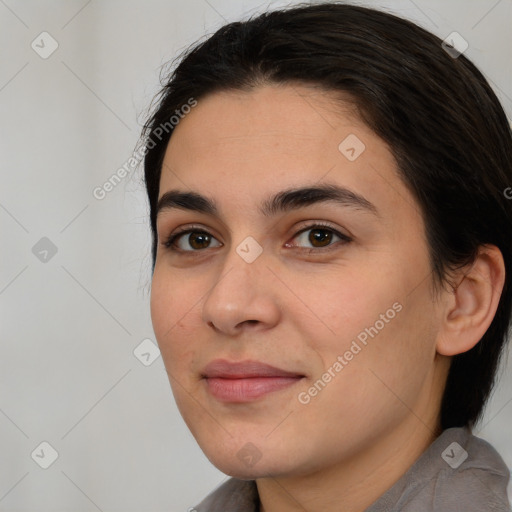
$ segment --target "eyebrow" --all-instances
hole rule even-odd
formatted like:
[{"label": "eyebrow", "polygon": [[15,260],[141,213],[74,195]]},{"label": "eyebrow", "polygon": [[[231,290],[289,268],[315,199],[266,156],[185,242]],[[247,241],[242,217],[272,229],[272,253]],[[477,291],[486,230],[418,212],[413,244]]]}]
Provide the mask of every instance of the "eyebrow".
[{"label": "eyebrow", "polygon": [[[332,184],[322,184],[314,186],[288,189],[279,192],[262,202],[259,208],[260,213],[268,218],[280,213],[284,213],[319,203],[335,203],[341,206],[354,208],[380,217],[378,210],[369,200],[347,188]],[[219,209],[215,200],[195,192],[184,192],[177,190],[171,190],[164,193],[158,201],[156,209],[156,215],[165,210],[174,209],[179,209],[198,212],[213,216],[219,217]]]}]

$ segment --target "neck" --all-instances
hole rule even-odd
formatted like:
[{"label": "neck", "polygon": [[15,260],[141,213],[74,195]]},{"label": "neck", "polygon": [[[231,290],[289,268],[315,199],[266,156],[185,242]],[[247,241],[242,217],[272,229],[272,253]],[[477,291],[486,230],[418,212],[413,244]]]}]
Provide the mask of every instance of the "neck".
[{"label": "neck", "polygon": [[364,453],[360,453],[338,465],[322,469],[313,474],[289,477],[269,477],[256,480],[260,502],[259,512],[343,512],[363,512],[375,501],[399,480],[436,438],[442,433],[437,421],[431,422],[431,426],[421,422],[412,414],[406,421],[383,436],[366,448]]}]

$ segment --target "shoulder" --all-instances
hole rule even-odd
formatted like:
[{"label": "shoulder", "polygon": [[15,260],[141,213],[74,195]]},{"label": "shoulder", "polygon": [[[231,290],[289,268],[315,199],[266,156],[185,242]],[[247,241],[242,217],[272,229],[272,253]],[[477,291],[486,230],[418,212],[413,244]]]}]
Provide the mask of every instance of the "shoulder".
[{"label": "shoulder", "polygon": [[451,512],[457,510],[468,512],[512,512],[507,494],[507,486],[510,476],[509,470],[502,458],[492,445],[483,439],[476,437],[467,428],[448,428],[438,437],[397,483],[365,512],[399,511],[404,512]]},{"label": "shoulder", "polygon": [[485,510],[491,512],[510,512],[511,510],[507,494],[507,486],[510,476],[509,469],[497,451],[489,442],[473,435],[466,429],[448,429],[454,431],[448,436],[448,441],[455,437],[440,455],[444,461],[449,461],[444,469],[437,476],[434,481],[435,485],[432,490],[433,494],[433,499],[448,510],[455,510],[462,505],[466,511]]}]

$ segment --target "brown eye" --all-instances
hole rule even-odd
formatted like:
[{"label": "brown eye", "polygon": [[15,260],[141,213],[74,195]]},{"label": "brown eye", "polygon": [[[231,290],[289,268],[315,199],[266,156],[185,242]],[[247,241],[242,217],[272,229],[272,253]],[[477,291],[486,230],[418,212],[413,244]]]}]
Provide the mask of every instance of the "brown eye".
[{"label": "brown eye", "polygon": [[[341,233],[327,225],[320,225],[316,224],[316,225],[309,226],[295,235],[294,239],[298,239],[300,243],[297,245],[314,252],[317,248],[320,252],[324,248],[330,249],[331,245],[334,249],[335,242],[339,241],[342,245],[353,241],[350,237]],[[333,237],[336,237],[340,240],[333,239]],[[296,244],[291,244],[292,246],[296,246]]]},{"label": "brown eye", "polygon": [[[172,250],[187,252],[195,252],[209,248],[212,240],[216,240],[211,234],[202,230],[189,229],[184,231],[171,235],[167,241],[163,243],[164,246]],[[193,249],[187,249],[186,244]]]},{"label": "brown eye", "polygon": [[210,235],[203,233],[190,233],[188,236],[188,244],[195,249],[202,249],[207,247],[211,239]]},{"label": "brown eye", "polygon": [[332,233],[330,230],[315,228],[317,229],[310,230],[310,234],[307,240],[314,245],[318,243],[322,247],[329,244],[332,239]]}]

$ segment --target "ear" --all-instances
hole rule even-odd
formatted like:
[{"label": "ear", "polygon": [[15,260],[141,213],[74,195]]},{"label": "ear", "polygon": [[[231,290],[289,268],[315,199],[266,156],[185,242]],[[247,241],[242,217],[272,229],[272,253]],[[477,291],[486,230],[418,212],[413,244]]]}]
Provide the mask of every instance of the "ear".
[{"label": "ear", "polygon": [[497,310],[505,279],[505,269],[503,257],[500,250],[494,245],[480,246],[477,257],[473,264],[457,272],[453,278],[457,284],[444,304],[436,347],[438,353],[443,355],[450,356],[465,352],[474,347],[481,339],[491,324]]}]

